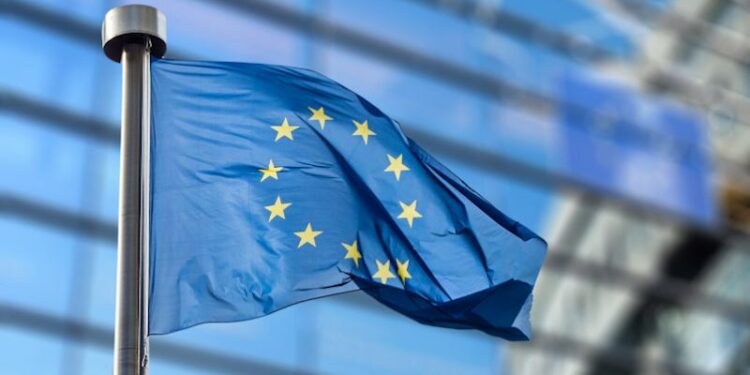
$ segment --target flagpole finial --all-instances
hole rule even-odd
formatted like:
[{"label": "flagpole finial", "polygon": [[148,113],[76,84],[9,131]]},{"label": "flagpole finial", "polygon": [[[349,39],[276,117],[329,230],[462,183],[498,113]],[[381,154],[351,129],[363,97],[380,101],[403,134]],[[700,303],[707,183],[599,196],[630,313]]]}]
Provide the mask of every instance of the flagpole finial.
[{"label": "flagpole finial", "polygon": [[147,43],[150,39],[151,45],[151,55],[161,57],[165,54],[167,46],[166,23],[166,17],[162,12],[153,7],[145,5],[126,5],[111,9],[106,13],[102,25],[102,47],[106,56],[115,62],[120,62],[123,46],[129,43]]}]

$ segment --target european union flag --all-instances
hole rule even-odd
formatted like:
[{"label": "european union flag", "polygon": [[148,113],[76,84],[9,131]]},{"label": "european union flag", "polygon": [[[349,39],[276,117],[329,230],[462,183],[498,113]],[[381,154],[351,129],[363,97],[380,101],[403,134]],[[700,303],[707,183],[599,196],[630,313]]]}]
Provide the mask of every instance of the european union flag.
[{"label": "european union flag", "polygon": [[164,334],[206,322],[225,322],[256,318],[301,301],[360,289],[391,308],[422,323],[453,328],[471,328],[512,340],[529,339],[531,294],[547,248],[543,240],[522,225],[508,218],[402,133],[397,124],[370,103],[334,81],[309,70],[257,64],[154,60],[152,66],[152,172],[150,334]]}]

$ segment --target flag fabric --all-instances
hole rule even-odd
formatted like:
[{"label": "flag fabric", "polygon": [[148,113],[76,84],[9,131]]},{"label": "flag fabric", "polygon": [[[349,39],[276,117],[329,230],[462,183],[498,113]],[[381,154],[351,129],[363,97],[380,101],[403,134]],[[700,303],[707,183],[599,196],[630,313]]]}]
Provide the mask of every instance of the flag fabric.
[{"label": "flag fabric", "polygon": [[206,322],[225,322],[252,319],[302,301],[360,289],[387,306],[419,322],[437,326],[478,330],[511,340],[529,340],[532,289],[546,253],[546,243],[527,228],[503,214],[401,132],[398,124],[360,96],[318,73],[303,69],[256,64],[161,60],[151,62],[152,93],[150,278],[149,311],[150,334],[164,334]]}]

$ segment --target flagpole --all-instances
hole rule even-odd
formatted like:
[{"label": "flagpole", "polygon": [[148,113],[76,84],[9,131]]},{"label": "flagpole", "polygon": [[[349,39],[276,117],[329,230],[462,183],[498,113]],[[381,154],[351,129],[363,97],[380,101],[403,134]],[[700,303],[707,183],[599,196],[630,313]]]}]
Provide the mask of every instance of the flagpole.
[{"label": "flagpole", "polygon": [[120,183],[119,200],[116,301],[113,375],[143,375],[147,373],[148,357],[148,261],[150,193],[150,56],[162,57],[166,50],[166,17],[154,7],[142,5],[127,5],[114,8],[107,12],[102,23],[102,47],[106,56],[122,65],[122,104],[120,158]]}]

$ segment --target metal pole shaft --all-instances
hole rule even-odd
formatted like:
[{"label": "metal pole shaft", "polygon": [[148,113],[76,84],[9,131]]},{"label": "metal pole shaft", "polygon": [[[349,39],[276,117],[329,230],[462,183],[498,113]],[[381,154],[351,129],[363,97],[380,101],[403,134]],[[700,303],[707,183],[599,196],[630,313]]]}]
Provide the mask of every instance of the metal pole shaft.
[{"label": "metal pole shaft", "polygon": [[121,59],[122,69],[122,116],[120,170],[119,218],[118,227],[118,256],[114,356],[114,375],[145,375],[146,361],[147,280],[148,262],[149,163],[150,93],[150,56],[148,38],[143,38],[143,43],[130,43],[123,46]]},{"label": "metal pole shaft", "polygon": [[102,24],[102,46],[105,56],[122,64],[122,106],[119,213],[118,228],[118,257],[113,375],[145,375],[148,368],[148,323],[150,196],[150,80],[151,56],[162,57],[166,51],[166,18],[158,9],[145,5],[125,5],[111,9],[105,15]]}]

